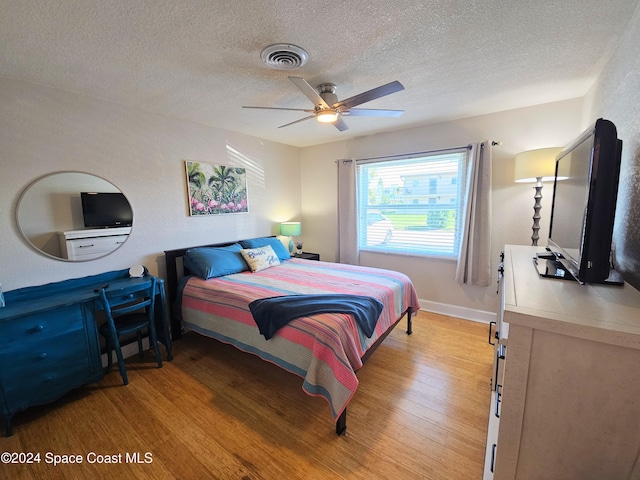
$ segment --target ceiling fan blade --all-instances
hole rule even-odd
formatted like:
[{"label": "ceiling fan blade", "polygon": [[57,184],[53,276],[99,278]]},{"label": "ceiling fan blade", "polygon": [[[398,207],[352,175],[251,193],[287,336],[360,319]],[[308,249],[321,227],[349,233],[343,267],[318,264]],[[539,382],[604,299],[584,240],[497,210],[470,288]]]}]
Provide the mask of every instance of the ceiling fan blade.
[{"label": "ceiling fan blade", "polygon": [[285,108],[277,107],[271,107],[251,106],[244,106],[241,108],[258,109],[278,110],[293,111],[301,111],[309,113],[311,113],[315,112],[315,110],[307,109]]},{"label": "ceiling fan blade", "polygon": [[340,131],[343,131],[348,130],[348,127],[341,117],[337,117],[339,118],[332,124]]},{"label": "ceiling fan blade", "polygon": [[349,116],[366,116],[389,117],[397,117],[401,116],[405,112],[402,110],[395,110],[373,109],[365,109],[353,108],[349,110],[342,113],[342,115]]},{"label": "ceiling fan blade", "polygon": [[289,126],[294,124],[299,123],[306,120],[311,119],[316,117],[316,115],[315,114],[297,120],[280,126],[277,128],[281,128]]},{"label": "ceiling fan blade", "polygon": [[404,90],[404,86],[398,81],[394,81],[389,83],[338,102],[333,104],[331,108],[336,108],[349,109],[356,106],[373,100],[399,91]]},{"label": "ceiling fan blade", "polygon": [[314,105],[317,108],[325,109],[329,109],[330,107],[314,88],[306,82],[303,78],[290,76],[289,78],[302,92]]}]

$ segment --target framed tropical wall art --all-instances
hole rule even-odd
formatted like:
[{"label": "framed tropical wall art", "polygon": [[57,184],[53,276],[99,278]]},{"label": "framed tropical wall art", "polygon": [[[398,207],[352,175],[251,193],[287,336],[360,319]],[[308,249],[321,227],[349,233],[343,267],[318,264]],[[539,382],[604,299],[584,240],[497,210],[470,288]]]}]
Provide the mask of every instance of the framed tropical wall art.
[{"label": "framed tropical wall art", "polygon": [[185,161],[187,186],[188,190],[189,211],[191,216],[197,216],[240,213],[248,213],[247,182],[246,169],[232,166],[217,165],[201,162]]}]

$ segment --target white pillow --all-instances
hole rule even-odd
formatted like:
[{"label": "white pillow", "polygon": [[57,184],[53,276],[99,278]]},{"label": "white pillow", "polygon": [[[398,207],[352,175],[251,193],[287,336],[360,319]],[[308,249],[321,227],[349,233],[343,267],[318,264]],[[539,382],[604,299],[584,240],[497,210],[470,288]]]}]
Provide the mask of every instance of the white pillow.
[{"label": "white pillow", "polygon": [[241,250],[241,254],[248,265],[253,272],[257,272],[273,266],[280,265],[280,260],[270,245],[251,249],[245,249]]}]

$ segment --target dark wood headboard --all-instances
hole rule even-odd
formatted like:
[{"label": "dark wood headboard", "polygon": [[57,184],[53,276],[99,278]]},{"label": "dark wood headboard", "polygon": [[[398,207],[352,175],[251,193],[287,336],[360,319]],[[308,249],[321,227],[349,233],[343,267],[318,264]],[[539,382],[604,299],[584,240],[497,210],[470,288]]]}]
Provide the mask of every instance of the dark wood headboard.
[{"label": "dark wood headboard", "polygon": [[[181,278],[190,272],[185,270],[182,260],[182,258],[189,249],[205,247],[223,247],[238,243],[243,240],[239,240],[220,243],[194,246],[164,251],[165,256],[167,276],[166,283],[169,306],[169,312],[172,336],[175,339],[181,336],[182,331],[179,319],[174,314],[174,305],[177,297],[178,285]],[[259,238],[264,238],[269,236],[264,236]]]}]

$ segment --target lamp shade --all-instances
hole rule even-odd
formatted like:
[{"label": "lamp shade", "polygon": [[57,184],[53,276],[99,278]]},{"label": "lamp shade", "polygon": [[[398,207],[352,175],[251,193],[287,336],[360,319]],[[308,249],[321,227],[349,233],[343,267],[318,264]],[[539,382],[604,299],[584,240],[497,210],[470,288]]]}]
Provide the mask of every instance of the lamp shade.
[{"label": "lamp shade", "polygon": [[562,147],[553,147],[527,151],[517,154],[515,160],[514,178],[515,182],[536,182],[538,178],[542,178],[543,182],[554,180],[555,176],[556,156],[562,151]]},{"label": "lamp shade", "polygon": [[284,222],[280,224],[280,234],[284,236],[299,236],[301,233],[301,226],[300,222]]}]

